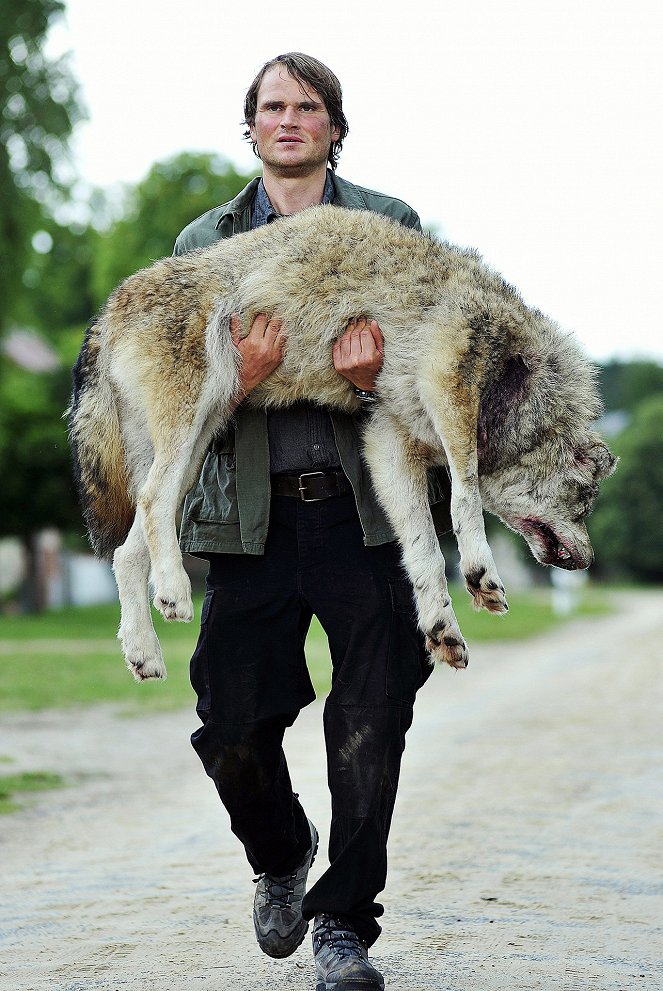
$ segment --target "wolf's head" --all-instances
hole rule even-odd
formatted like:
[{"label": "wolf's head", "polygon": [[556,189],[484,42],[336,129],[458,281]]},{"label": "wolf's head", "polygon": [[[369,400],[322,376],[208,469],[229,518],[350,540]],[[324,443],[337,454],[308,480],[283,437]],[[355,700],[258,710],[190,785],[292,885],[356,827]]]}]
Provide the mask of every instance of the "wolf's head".
[{"label": "wolf's head", "polygon": [[542,444],[523,454],[516,463],[481,478],[480,487],[485,508],[500,518],[510,528],[524,537],[538,562],[568,570],[585,569],[592,563],[593,553],[585,522],[597,496],[600,482],[614,472],[617,461],[596,433],[588,431],[578,436],[571,444]]}]

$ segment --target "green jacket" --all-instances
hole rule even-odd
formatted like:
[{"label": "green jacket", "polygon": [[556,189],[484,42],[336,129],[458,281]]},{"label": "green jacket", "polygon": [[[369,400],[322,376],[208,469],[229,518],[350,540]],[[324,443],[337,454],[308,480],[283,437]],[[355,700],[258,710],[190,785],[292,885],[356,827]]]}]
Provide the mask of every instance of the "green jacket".
[{"label": "green jacket", "polygon": [[[269,522],[270,487],[267,417],[264,411],[240,407],[235,415],[233,427],[213,443],[206,457],[199,480],[186,498],[179,540],[183,550],[195,555],[214,553],[236,553],[263,554]],[[332,411],[331,416],[337,446],[342,466],[353,487],[366,545],[371,546],[393,541],[395,536],[373,490],[369,475],[360,455],[361,415],[353,416]],[[250,230],[252,205],[259,179],[253,179],[233,200],[208,212],[187,226],[177,238],[174,254],[182,254]],[[407,227],[421,229],[418,215],[402,201],[354,185],[334,175],[335,204],[352,209],[366,209],[392,217]],[[432,481],[431,502],[443,498],[441,488]]]}]

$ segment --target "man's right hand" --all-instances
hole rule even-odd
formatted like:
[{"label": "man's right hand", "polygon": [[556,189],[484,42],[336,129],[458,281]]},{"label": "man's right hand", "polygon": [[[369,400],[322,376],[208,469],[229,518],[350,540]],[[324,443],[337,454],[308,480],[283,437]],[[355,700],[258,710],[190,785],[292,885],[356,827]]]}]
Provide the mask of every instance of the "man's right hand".
[{"label": "man's right hand", "polygon": [[237,314],[232,314],[230,322],[231,336],[234,344],[241,355],[241,364],[239,369],[241,393],[237,398],[238,404],[244,398],[260,383],[267,378],[282,361],[286,339],[282,329],[282,322],[275,318],[270,319],[266,314],[259,314],[254,320],[246,337],[241,337],[241,320]]}]

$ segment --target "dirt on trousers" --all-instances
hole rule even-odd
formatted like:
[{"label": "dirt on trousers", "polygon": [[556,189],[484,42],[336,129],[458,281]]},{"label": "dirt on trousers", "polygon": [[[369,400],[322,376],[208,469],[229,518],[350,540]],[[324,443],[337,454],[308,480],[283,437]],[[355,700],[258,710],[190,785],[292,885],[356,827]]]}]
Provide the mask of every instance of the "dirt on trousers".
[{"label": "dirt on trousers", "polygon": [[[663,790],[661,776],[663,705],[663,592],[625,593],[612,616],[577,621],[529,642],[475,645],[467,672],[437,669],[419,697],[405,755],[391,839],[384,931],[372,954],[389,991],[629,991],[663,989]],[[0,754],[14,758],[11,770],[47,769],[65,775],[72,787],[34,797],[26,809],[0,819],[0,988],[15,991],[277,991],[310,991],[315,985],[309,938],[289,960],[274,961],[261,954],[252,932],[252,873],[213,790],[187,740],[197,723],[193,710],[127,719],[109,705],[2,717]],[[304,710],[285,740],[294,785],[321,834],[321,850],[311,875],[323,870],[329,816],[320,703]]]}]

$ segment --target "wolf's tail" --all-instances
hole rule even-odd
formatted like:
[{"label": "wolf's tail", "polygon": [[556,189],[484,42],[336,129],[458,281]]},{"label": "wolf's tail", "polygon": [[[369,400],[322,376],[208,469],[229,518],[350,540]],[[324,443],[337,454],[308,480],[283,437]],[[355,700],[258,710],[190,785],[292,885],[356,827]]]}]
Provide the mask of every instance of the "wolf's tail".
[{"label": "wolf's tail", "polygon": [[116,548],[125,541],[135,515],[135,503],[132,497],[116,400],[110,379],[101,366],[97,323],[93,323],[87,331],[84,342],[73,372],[73,391],[71,404],[67,412],[76,483],[92,546],[97,556],[110,558]]}]

